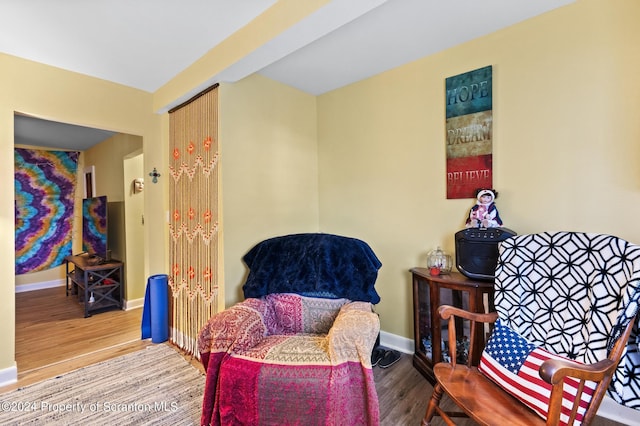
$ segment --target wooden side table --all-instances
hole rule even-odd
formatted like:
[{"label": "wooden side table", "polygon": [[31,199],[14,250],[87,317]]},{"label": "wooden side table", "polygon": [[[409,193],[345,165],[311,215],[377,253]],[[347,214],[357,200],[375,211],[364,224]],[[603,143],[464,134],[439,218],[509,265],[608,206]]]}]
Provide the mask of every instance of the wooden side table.
[{"label": "wooden side table", "polygon": [[[489,312],[495,310],[494,303],[494,282],[488,281],[472,280],[457,272],[441,275],[432,276],[427,268],[416,267],[410,270],[413,276],[414,336],[415,347],[413,359],[413,365],[419,371],[434,385],[436,380],[433,374],[433,365],[438,362],[448,360],[447,323],[440,318],[437,311],[438,307],[444,304],[456,306],[472,312]],[[462,338],[457,342],[458,361],[466,362],[466,354],[468,350],[469,327],[465,320],[456,321],[456,334]],[[485,337],[488,331],[478,327],[477,331],[475,354],[473,362],[478,363],[485,341]]]},{"label": "wooden side table", "polygon": [[[112,309],[121,309],[122,305],[124,286],[123,263],[118,260],[112,260],[102,263],[94,262],[88,255],[65,256],[66,272],[66,294],[77,294],[84,305],[84,318],[90,317],[92,313]],[[74,269],[69,269],[72,264]]]}]

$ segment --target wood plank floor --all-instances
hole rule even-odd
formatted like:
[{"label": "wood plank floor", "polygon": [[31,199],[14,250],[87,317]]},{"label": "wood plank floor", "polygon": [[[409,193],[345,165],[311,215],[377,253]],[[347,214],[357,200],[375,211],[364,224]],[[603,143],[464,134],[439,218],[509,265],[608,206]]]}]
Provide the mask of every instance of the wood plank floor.
[{"label": "wood plank floor", "polygon": [[[411,355],[403,354],[400,361],[385,370],[374,366],[374,375],[380,404],[381,426],[420,425],[433,389],[429,382],[413,367]],[[620,423],[600,417],[596,417],[591,426],[625,426]],[[458,411],[453,403],[444,395],[440,405],[447,411]],[[471,426],[478,424],[467,418],[460,418],[455,420],[458,426]],[[432,426],[439,426],[447,424],[439,417],[433,417]]]},{"label": "wood plank floor", "polygon": [[150,344],[150,342],[141,340],[140,330],[142,310],[136,309],[128,311],[116,310],[96,314],[84,319],[84,307],[74,296],[66,296],[64,286],[16,294],[16,359],[18,370],[18,383],[0,388],[0,393],[30,384],[110,358],[138,350]]},{"label": "wood plank floor", "polygon": [[[5,392],[77,369],[95,363],[141,349],[152,344],[149,340],[140,340],[142,308],[126,311],[117,310],[100,313],[85,319],[83,307],[73,296],[66,297],[64,287],[48,289],[16,294],[16,359],[18,367],[18,383],[0,388],[0,393]],[[403,354],[399,362],[388,368],[374,367],[374,376],[380,404],[381,426],[420,425],[432,388],[426,379],[413,367],[411,355]],[[621,424],[597,417],[594,426],[618,426]],[[193,357],[183,354],[194,366],[202,371],[202,365]],[[469,420],[459,419],[458,424],[463,426],[476,424]],[[433,425],[442,425],[446,424],[439,418],[434,418]],[[450,409],[444,398],[443,403]]]}]

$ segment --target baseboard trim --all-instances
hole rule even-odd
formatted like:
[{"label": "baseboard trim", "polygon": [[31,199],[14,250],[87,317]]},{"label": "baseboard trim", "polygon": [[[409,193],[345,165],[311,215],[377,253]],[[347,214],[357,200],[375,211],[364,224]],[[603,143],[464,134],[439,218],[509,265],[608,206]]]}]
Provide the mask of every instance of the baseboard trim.
[{"label": "baseboard trim", "polygon": [[18,372],[16,363],[14,362],[13,366],[0,370],[0,387],[12,384],[17,382],[18,376]]},{"label": "baseboard trim", "polygon": [[144,298],[140,298],[138,299],[128,300],[124,300],[123,303],[123,309],[127,311],[134,309],[142,308],[144,305]]},{"label": "baseboard trim", "polygon": [[15,293],[19,293],[32,291],[51,288],[65,286],[65,279],[60,279],[58,280],[46,281],[28,284],[16,285],[15,288]]},{"label": "baseboard trim", "polygon": [[[57,287],[61,287],[66,285],[65,279],[58,280],[46,281],[35,283],[19,285],[15,286],[15,293],[19,293],[39,290]],[[144,304],[144,298],[138,298],[140,299],[127,300],[123,300],[123,310],[130,310],[140,308],[142,308]]]},{"label": "baseboard trim", "polygon": [[380,331],[380,345],[390,349],[393,349],[405,353],[409,354],[413,354],[415,349],[413,340],[383,331]]},{"label": "baseboard trim", "polygon": [[606,394],[597,412],[597,415],[629,426],[640,426],[640,411],[619,404],[607,395]]}]

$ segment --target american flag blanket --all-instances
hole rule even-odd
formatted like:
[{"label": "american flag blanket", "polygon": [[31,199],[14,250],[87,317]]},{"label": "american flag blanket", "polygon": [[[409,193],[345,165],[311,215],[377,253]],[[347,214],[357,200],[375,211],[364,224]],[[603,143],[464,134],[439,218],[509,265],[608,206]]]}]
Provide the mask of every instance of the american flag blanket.
[{"label": "american flag blanket", "polygon": [[200,333],[198,345],[206,376],[201,425],[379,425],[379,408],[371,364],[371,352],[379,331],[379,321],[369,302],[351,302],[346,299],[326,299],[300,296],[296,294],[273,294],[258,298],[250,298],[212,317]]},{"label": "american flag blanket", "polygon": [[[538,371],[542,363],[549,359],[567,359],[551,353],[529,342],[517,333],[509,328],[502,325],[498,319],[492,335],[487,343],[478,368],[482,372],[507,391],[519,399],[543,418],[547,418],[550,395],[552,386],[541,378]],[[568,377],[564,382],[563,403],[560,425],[565,426],[575,400],[579,382]],[[584,391],[576,419],[580,423],[589,404],[596,385],[594,382],[586,382]]]},{"label": "american flag blanket", "polygon": [[[483,371],[497,382],[503,381],[532,405],[544,417],[544,390],[536,370],[543,358],[558,356],[582,363],[593,363],[606,358],[610,349],[629,322],[635,322],[625,353],[614,375],[608,393],[615,401],[631,408],[640,409],[640,377],[635,373],[640,370],[639,337],[637,318],[640,295],[640,246],[609,235],[572,232],[558,232],[515,236],[501,243],[495,281],[495,305],[500,319],[483,355]],[[515,342],[516,348],[509,348],[511,360],[503,354],[505,342]],[[566,389],[570,389],[571,383],[565,383]],[[571,398],[571,390],[566,393]]]}]

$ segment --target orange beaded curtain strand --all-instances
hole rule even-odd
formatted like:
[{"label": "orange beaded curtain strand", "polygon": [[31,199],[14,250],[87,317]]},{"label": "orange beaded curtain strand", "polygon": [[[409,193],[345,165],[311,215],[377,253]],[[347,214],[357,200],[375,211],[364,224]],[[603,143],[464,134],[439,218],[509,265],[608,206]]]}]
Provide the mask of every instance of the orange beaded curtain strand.
[{"label": "orange beaded curtain strand", "polygon": [[212,315],[218,311],[219,299],[219,249],[219,176],[218,163],[219,157],[218,132],[218,90],[216,85],[198,95],[188,102],[169,111],[170,123],[170,181],[169,185],[170,205],[169,229],[170,233],[170,253],[169,284],[172,294],[171,300],[170,333],[171,341],[189,353],[197,355],[197,336],[200,329]]}]

